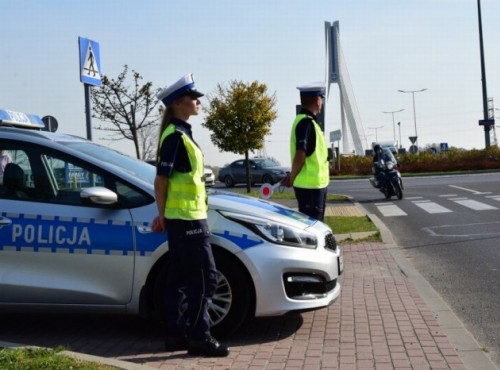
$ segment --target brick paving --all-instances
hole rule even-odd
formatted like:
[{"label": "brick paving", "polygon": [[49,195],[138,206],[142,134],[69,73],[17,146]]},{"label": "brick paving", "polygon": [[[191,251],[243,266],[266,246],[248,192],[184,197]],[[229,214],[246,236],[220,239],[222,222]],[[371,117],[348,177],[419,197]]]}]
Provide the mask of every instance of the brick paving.
[{"label": "brick paving", "polygon": [[281,317],[256,319],[246,324],[241,330],[226,341],[232,349],[229,358],[209,359],[188,356],[182,352],[167,353],[163,351],[161,329],[134,316],[56,315],[0,315],[0,341],[48,347],[62,345],[72,351],[123,361],[131,368],[182,369],[380,369],[467,369],[459,355],[438,325],[435,315],[421,298],[412,284],[402,272],[384,244],[371,242],[344,245],[345,271],[341,278],[343,287],[340,299],[328,308],[301,314],[292,314]]}]

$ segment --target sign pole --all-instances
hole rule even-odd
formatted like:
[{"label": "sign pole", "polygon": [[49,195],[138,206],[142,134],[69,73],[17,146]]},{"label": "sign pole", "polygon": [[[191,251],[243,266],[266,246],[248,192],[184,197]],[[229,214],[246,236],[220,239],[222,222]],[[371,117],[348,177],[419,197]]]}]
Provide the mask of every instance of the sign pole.
[{"label": "sign pole", "polygon": [[92,141],[92,136],[91,117],[91,108],[90,93],[91,93],[89,84],[84,84],[85,102],[86,123],[87,137],[88,140]]}]

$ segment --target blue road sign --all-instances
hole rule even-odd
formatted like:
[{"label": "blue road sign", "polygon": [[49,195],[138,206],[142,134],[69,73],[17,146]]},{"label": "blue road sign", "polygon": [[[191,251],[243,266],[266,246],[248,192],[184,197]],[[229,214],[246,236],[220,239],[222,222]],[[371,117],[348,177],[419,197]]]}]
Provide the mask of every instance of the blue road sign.
[{"label": "blue road sign", "polygon": [[444,152],[448,151],[448,143],[440,143],[440,151]]},{"label": "blue road sign", "polygon": [[80,79],[82,83],[90,85],[99,86],[101,85],[101,74],[100,53],[99,44],[96,42],[85,38],[79,37],[80,65]]}]

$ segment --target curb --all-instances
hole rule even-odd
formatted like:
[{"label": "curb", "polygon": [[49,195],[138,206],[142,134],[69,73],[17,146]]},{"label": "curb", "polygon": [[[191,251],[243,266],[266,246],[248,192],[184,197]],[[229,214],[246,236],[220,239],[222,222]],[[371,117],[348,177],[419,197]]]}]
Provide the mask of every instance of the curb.
[{"label": "curb", "polygon": [[[383,241],[383,245],[387,248],[402,272],[415,287],[418,293],[436,316],[436,320],[438,324],[456,350],[463,362],[468,369],[481,370],[500,370],[484,351],[478,342],[466,328],[449,306],[430,284],[411,264],[402,253],[403,248],[395,243],[391,233],[376,215],[364,212],[369,217],[379,230]],[[355,203],[358,207],[362,208],[361,204]]]}]

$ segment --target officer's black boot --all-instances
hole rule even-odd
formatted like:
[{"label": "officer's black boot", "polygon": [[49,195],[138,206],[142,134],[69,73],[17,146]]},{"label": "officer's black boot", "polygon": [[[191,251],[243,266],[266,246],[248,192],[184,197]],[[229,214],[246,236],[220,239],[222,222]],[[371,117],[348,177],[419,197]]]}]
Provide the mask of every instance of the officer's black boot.
[{"label": "officer's black boot", "polygon": [[188,354],[196,356],[211,357],[224,357],[228,356],[229,352],[228,347],[219,343],[214,337],[209,337],[203,340],[193,340],[189,342],[188,349]]}]

